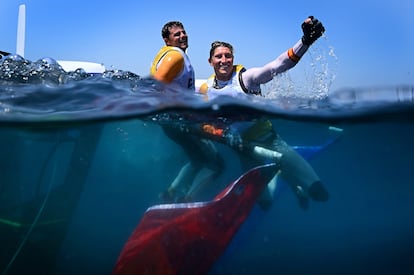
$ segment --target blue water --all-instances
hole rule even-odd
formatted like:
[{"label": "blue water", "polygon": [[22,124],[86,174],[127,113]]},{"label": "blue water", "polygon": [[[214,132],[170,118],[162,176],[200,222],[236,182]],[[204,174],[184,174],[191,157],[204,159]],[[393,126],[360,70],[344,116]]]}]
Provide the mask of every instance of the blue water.
[{"label": "blue water", "polygon": [[[346,88],[331,92],[325,97],[290,97],[243,99],[222,98],[208,103],[201,97],[182,91],[170,91],[161,84],[126,71],[108,71],[101,75],[90,75],[81,70],[67,74],[51,58],[33,62],[17,57],[0,60],[0,168],[0,271],[5,274],[110,274],[123,245],[148,207],[159,203],[158,194],[169,185],[187,159],[181,148],[163,134],[160,125],[177,122],[196,123],[221,117],[231,120],[248,120],[265,115],[270,117],[280,135],[291,145],[313,146],[322,144],[334,137],[341,136],[338,140],[309,159],[331,194],[329,202],[312,202],[308,210],[301,209],[294,194],[287,188],[281,188],[268,212],[256,206],[210,274],[412,274],[414,250],[414,188],[412,174],[414,158],[414,86]],[[219,191],[244,172],[234,151],[223,144],[216,144],[226,161],[226,172],[212,185],[213,193]],[[333,131],[331,127],[340,128],[343,132]]]}]

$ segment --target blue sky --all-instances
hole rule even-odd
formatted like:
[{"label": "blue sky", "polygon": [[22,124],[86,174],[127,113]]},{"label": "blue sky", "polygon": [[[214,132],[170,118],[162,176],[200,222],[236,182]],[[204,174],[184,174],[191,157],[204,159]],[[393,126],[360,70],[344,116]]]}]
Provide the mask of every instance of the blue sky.
[{"label": "blue sky", "polygon": [[[414,2],[410,0],[311,1],[236,1],[232,0],[203,2],[199,1],[147,1],[125,0],[120,1],[40,0],[3,0],[0,12],[0,50],[15,52],[18,6],[26,3],[27,16],[25,58],[34,61],[44,57],[51,57],[58,60],[71,60],[90,61],[102,63],[108,68],[127,70],[143,76],[147,76],[152,59],[163,43],[160,33],[161,28],[164,23],[171,20],[178,20],[183,22],[189,36],[189,47],[188,52],[196,72],[196,78],[206,78],[213,72],[207,61],[210,43],[215,40],[223,40],[232,43],[235,48],[235,63],[240,63],[248,67],[261,66],[275,58],[294,44],[302,35],[300,24],[309,15],[313,15],[322,21],[326,28],[325,38],[314,45],[320,53],[332,49],[336,57],[335,81],[332,88],[363,86],[406,84],[414,84],[414,21],[411,17],[414,10]],[[311,59],[305,59],[293,69],[300,72],[310,65]]]}]

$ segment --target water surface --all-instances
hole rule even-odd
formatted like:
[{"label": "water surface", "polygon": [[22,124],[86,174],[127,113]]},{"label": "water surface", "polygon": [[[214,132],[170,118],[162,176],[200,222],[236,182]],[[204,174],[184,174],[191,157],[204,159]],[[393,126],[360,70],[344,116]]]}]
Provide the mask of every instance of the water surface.
[{"label": "water surface", "polygon": [[[269,117],[280,135],[291,145],[315,146],[337,137],[337,141],[308,160],[331,192],[330,201],[323,203],[312,202],[307,212],[300,208],[295,196],[286,186],[277,193],[271,208],[268,212],[255,207],[227,250],[214,267],[210,274],[301,274],[350,274],[397,274],[413,271],[414,191],[412,176],[414,125],[413,121],[414,87],[409,85],[394,87],[357,87],[296,97],[267,87],[265,98],[223,98],[210,102],[187,91],[170,91],[158,82],[121,70],[107,71],[102,75],[90,75],[81,70],[67,74],[51,58],[33,62],[14,56],[0,61],[0,141],[3,147],[0,153],[0,235],[2,246],[0,250],[0,270],[5,274],[39,273],[48,274],[110,274],[123,245],[147,208],[160,202],[158,196],[171,182],[187,159],[181,148],[164,135],[160,125],[177,123],[192,124],[220,119],[227,121],[249,120],[264,116]],[[226,145],[217,143],[226,161],[226,172],[215,182],[203,199],[211,197],[244,172],[234,151]]]}]

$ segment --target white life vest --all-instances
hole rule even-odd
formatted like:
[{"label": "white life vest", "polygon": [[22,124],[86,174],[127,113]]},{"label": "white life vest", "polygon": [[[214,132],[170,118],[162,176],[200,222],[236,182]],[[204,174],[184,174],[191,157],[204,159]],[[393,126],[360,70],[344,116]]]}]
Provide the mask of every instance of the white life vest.
[{"label": "white life vest", "polygon": [[235,65],[233,71],[232,77],[227,81],[217,81],[215,73],[207,79],[207,81],[200,86],[199,91],[201,94],[205,94],[209,100],[211,100],[221,95],[225,95],[235,97],[245,96],[248,92],[241,81],[241,73],[245,71],[245,68],[241,65]]}]

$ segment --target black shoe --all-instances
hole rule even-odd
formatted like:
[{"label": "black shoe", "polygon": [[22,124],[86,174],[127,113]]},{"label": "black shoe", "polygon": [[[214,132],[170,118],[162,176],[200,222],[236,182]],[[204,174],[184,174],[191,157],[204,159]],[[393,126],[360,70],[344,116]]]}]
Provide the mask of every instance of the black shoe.
[{"label": "black shoe", "polygon": [[320,181],[315,181],[317,182],[312,183],[308,190],[308,193],[311,198],[316,201],[327,201],[329,198],[329,194],[325,187],[324,187]]}]

